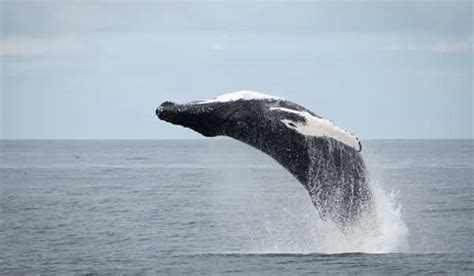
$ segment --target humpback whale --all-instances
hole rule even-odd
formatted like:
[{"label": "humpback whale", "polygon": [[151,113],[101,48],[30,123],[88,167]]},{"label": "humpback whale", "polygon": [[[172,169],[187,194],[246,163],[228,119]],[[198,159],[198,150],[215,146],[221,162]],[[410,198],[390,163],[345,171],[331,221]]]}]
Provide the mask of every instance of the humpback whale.
[{"label": "humpback whale", "polygon": [[253,91],[239,91],[206,100],[190,102],[186,104],[178,104],[168,101],[161,104],[156,110],[156,115],[162,120],[191,129],[207,137],[228,136],[258,149],[273,158],[295,177],[309,193],[312,202],[323,220],[330,220],[342,228],[355,224],[366,213],[370,212],[372,199],[364,162],[360,153],[362,149],[359,139],[351,133],[337,126],[330,121],[295,103],[276,97]]}]

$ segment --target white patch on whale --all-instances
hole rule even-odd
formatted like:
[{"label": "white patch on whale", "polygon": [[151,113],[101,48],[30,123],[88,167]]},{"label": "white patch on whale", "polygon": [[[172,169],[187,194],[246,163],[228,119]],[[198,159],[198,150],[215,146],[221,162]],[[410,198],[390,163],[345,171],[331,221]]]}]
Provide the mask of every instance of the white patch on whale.
[{"label": "white patch on whale", "polygon": [[226,94],[210,99],[202,101],[196,102],[196,104],[204,104],[211,103],[224,102],[228,102],[242,100],[266,100],[264,99],[273,100],[282,100],[282,98],[277,97],[258,92],[254,91],[244,90],[240,91],[238,91]]},{"label": "white patch on whale", "polygon": [[332,138],[353,148],[358,151],[362,150],[359,140],[356,136],[341,128],[335,125],[329,120],[323,118],[319,118],[305,111],[300,111],[282,107],[273,107],[269,110],[274,110],[287,112],[297,114],[305,119],[305,122],[297,122],[287,119],[281,120],[287,127],[295,130],[301,134],[308,136],[323,137],[327,137]]}]

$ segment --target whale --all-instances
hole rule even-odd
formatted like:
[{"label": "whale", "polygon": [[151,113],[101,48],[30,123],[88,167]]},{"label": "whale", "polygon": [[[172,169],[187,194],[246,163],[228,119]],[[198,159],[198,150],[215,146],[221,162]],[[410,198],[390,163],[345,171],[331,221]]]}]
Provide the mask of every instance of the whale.
[{"label": "whale", "polygon": [[365,214],[370,213],[372,206],[372,194],[369,184],[366,167],[361,154],[362,145],[358,137],[346,130],[337,126],[331,121],[322,117],[302,106],[282,98],[254,91],[243,90],[226,94],[210,99],[180,104],[169,101],[163,102],[155,111],[158,118],[170,123],[194,130],[206,137],[227,136],[251,146],[270,156],[299,181],[307,191],[321,219],[325,221],[331,221],[342,228],[358,223]]}]

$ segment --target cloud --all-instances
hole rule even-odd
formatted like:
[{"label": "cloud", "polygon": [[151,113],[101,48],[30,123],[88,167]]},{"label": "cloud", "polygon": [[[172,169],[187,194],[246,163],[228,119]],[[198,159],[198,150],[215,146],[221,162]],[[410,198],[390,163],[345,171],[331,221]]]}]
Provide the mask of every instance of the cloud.
[{"label": "cloud", "polygon": [[11,37],[0,40],[0,56],[20,56],[20,57],[41,55],[56,54],[61,54],[82,51],[85,49],[85,45],[78,39],[71,37],[34,38],[30,36],[14,36],[16,37]]},{"label": "cloud", "polygon": [[74,1],[2,1],[2,33],[8,35],[41,35],[45,36],[71,34],[79,35],[100,31],[152,32],[159,31],[204,31],[208,30],[232,32],[236,31],[292,33],[305,31],[311,32],[408,32],[450,34],[472,34],[472,1],[365,1],[315,1],[288,3],[284,2],[210,1],[139,1],[135,4],[130,1]]},{"label": "cloud", "polygon": [[399,44],[395,45],[389,45],[383,48],[384,50],[393,51],[421,51],[438,52],[442,53],[455,52],[465,52],[473,50],[473,46],[472,39],[468,41],[442,41],[434,43],[430,45],[421,46],[419,45],[406,45],[408,44],[403,45]]}]

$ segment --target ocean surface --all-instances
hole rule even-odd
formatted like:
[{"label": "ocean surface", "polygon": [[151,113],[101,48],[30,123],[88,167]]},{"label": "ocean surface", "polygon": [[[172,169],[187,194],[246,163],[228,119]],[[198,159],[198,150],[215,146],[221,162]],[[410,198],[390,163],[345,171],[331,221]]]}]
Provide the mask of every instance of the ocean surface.
[{"label": "ocean surface", "polygon": [[388,140],[364,141],[363,154],[369,171],[376,204],[376,227],[369,229],[361,228],[342,233],[332,224],[320,220],[304,188],[285,170],[263,153],[230,139],[205,139],[201,140],[159,141],[0,141],[0,275],[31,273],[78,273],[221,274],[225,273],[266,275],[283,274],[412,274],[439,273],[443,274],[474,275],[474,140]]}]

